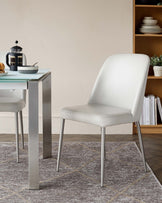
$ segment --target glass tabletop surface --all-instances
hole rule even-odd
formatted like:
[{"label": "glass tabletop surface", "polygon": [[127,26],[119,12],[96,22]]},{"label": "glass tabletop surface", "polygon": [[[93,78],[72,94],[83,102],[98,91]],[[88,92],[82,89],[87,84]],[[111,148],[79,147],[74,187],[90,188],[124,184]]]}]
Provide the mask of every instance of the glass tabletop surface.
[{"label": "glass tabletop surface", "polygon": [[25,82],[31,80],[39,80],[41,78],[50,71],[46,69],[39,69],[39,71],[37,73],[33,74],[24,74],[20,73],[17,71],[7,71],[5,76],[5,73],[4,75],[0,75],[0,83],[3,82]]}]

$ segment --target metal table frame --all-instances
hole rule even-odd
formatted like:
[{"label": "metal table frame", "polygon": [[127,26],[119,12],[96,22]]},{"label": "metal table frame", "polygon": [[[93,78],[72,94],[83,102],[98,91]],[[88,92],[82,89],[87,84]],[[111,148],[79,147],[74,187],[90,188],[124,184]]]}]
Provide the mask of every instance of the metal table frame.
[{"label": "metal table frame", "polygon": [[28,123],[28,165],[28,169],[29,175],[28,173],[29,183],[29,189],[39,189],[39,124],[38,126],[39,100],[38,94],[39,88],[39,82],[42,82],[42,108],[43,120],[42,118],[43,124],[43,158],[50,158],[52,155],[52,146],[51,125],[51,73],[47,71],[40,79],[36,80],[24,80],[16,82],[11,80],[6,83],[5,81],[1,81],[0,84],[0,89],[28,89]]}]

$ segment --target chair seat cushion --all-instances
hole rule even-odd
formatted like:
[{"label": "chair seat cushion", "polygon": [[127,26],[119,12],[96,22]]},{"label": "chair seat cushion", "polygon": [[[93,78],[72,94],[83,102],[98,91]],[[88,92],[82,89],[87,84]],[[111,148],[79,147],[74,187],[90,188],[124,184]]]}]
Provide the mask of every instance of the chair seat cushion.
[{"label": "chair seat cushion", "polygon": [[130,111],[130,110],[117,107],[103,105],[95,104],[90,104],[86,105],[83,105],[68,107],[63,108],[61,111],[61,117],[65,119],[83,122],[101,126],[102,127],[119,124],[133,122],[133,117]]},{"label": "chair seat cushion", "polygon": [[18,112],[22,110],[25,106],[25,104],[24,100],[16,97],[0,97],[0,112]]}]

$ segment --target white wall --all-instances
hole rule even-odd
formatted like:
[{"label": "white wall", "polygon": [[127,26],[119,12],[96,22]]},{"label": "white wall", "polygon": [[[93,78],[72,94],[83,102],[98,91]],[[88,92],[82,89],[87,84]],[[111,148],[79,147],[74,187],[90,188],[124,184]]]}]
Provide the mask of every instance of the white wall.
[{"label": "white wall", "polygon": [[[125,53],[132,52],[132,0],[54,0],[0,0],[0,4],[1,8],[0,17],[1,32],[0,37],[0,51],[8,51],[14,44],[14,40],[19,40],[19,45],[23,47],[23,52],[26,54],[29,64],[39,61],[39,68],[50,68],[52,72],[52,95],[53,103],[52,107],[53,125],[53,133],[58,133],[59,127],[59,113],[61,108],[68,105],[83,104],[87,102],[89,96],[97,74],[105,59],[110,55],[117,53]],[[72,122],[67,123],[66,133],[100,133],[97,127],[85,124],[81,124]],[[13,132],[13,115],[0,113],[0,123],[4,123],[0,127],[0,132]],[[131,133],[131,125],[124,125],[115,127],[109,129],[109,133]],[[25,124],[25,129],[27,129],[27,108],[24,112]]]}]

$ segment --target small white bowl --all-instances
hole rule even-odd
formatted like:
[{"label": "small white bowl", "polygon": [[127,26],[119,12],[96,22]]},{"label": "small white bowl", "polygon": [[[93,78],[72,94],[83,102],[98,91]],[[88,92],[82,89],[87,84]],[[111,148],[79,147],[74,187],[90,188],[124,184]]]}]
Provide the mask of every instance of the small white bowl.
[{"label": "small white bowl", "polygon": [[34,74],[38,72],[39,67],[37,66],[32,66],[26,65],[28,66],[18,66],[18,71],[19,73],[28,74]]},{"label": "small white bowl", "polygon": [[156,25],[158,21],[155,19],[144,19],[143,22],[145,25]]},{"label": "small white bowl", "polygon": [[144,16],[144,19],[148,19],[149,20],[154,18],[150,16],[146,16],[145,18]]}]

